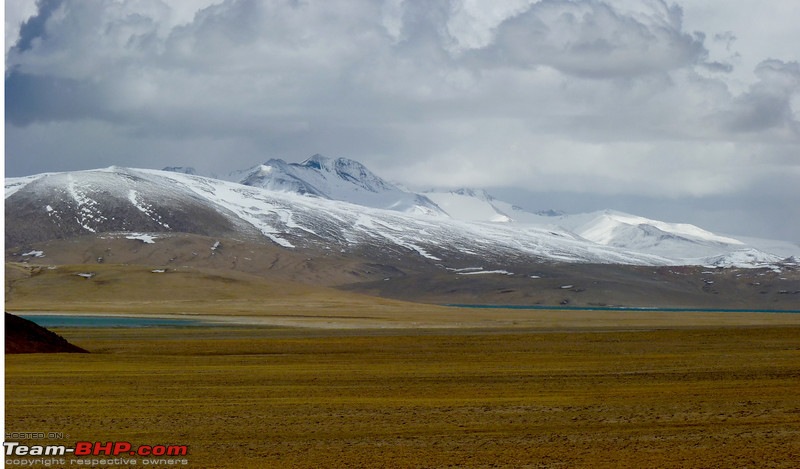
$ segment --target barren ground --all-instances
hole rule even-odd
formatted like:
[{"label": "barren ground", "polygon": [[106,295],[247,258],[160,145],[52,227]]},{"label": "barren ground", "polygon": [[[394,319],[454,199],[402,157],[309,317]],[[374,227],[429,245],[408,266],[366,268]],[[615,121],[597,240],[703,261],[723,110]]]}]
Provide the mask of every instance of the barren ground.
[{"label": "barren ground", "polygon": [[79,440],[98,441],[125,440],[137,444],[189,444],[189,468],[323,467],[795,467],[800,457],[800,401],[796,398],[800,372],[799,326],[697,326],[676,328],[651,327],[638,330],[540,328],[344,329],[253,327],[109,329],[62,329],[56,331],[93,354],[18,355],[6,357],[6,431],[49,431],[66,433],[64,441],[51,440],[49,444],[72,444]]},{"label": "barren ground", "polygon": [[39,266],[6,263],[6,309],[13,312],[52,312],[196,317],[227,323],[223,326],[54,330],[91,354],[6,355],[6,432],[63,432],[64,437],[25,443],[74,445],[76,441],[128,441],[136,445],[189,445],[188,467],[211,468],[320,467],[516,467],[795,467],[800,459],[800,314],[774,313],[575,311],[449,308],[394,300],[214,268],[172,268],[159,273],[157,266],[95,264]]}]

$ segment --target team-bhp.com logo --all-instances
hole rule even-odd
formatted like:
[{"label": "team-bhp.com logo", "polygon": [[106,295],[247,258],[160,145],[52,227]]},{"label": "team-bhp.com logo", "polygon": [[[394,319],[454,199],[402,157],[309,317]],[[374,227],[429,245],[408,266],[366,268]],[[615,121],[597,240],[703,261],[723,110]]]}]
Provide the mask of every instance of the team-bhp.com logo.
[{"label": "team-bhp.com logo", "polygon": [[[127,441],[105,442],[95,442],[79,441],[72,448],[65,445],[27,445],[16,442],[3,442],[6,458],[12,457],[25,457],[21,460],[6,459],[6,465],[28,465],[32,464],[49,465],[54,459],[68,455],[90,459],[70,459],[69,465],[103,465],[107,464],[124,465],[137,465],[137,463],[145,465],[187,465],[189,460],[180,458],[188,455],[188,445],[134,445]],[[62,459],[60,464],[67,464],[66,460]],[[101,460],[97,457],[114,458]],[[33,458],[42,458],[38,461],[30,460]]]}]

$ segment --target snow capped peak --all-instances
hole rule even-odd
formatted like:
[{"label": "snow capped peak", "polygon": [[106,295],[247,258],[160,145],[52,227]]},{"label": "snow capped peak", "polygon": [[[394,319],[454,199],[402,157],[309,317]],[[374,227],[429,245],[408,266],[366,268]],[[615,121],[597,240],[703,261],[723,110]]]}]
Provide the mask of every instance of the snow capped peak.
[{"label": "snow capped peak", "polygon": [[307,159],[301,163],[296,165],[300,166],[317,169],[318,170],[328,170],[332,167],[331,163],[332,159],[324,156],[320,154],[315,154]]},{"label": "snow capped peak", "polygon": [[343,177],[350,177],[357,180],[368,178],[371,179],[380,179],[359,162],[345,158],[330,158],[320,154],[316,154],[300,163],[287,163],[291,166],[311,169],[323,173],[336,173]]},{"label": "snow capped peak", "polygon": [[443,211],[426,197],[400,188],[380,178],[359,162],[344,158],[329,158],[318,153],[300,163],[288,163],[281,159],[272,159],[248,170],[232,173],[234,181],[246,185],[279,191],[310,195],[372,207],[404,212],[432,215],[444,215]]},{"label": "snow capped peak", "polygon": [[246,170],[238,171],[231,173],[231,179],[235,182],[245,185],[283,192],[292,192],[304,195],[310,195],[328,198],[327,196],[311,184],[296,176],[293,170],[293,166],[280,159],[270,159],[264,163],[252,167]]},{"label": "snow capped peak", "polygon": [[[328,164],[332,164],[331,170],[340,178],[364,189],[374,192],[399,190],[397,187],[385,181],[373,173],[360,163],[356,161],[343,158],[338,158],[335,160],[328,159]],[[327,169],[329,167],[322,166]]]},{"label": "snow capped peak", "polygon": [[197,171],[194,167],[172,166],[167,166],[162,169],[162,171],[173,172],[185,174],[190,175],[197,175]]},{"label": "snow capped peak", "polygon": [[[266,160],[263,164],[251,168],[251,170],[256,168],[260,169],[268,172],[273,170],[271,169],[276,167],[281,170],[282,170],[290,165],[281,159],[273,159]],[[250,171],[249,169],[244,171]]]},{"label": "snow capped peak", "polygon": [[486,202],[490,202],[496,199],[495,198],[482,189],[461,188],[450,192],[451,193],[464,196],[473,197]]}]

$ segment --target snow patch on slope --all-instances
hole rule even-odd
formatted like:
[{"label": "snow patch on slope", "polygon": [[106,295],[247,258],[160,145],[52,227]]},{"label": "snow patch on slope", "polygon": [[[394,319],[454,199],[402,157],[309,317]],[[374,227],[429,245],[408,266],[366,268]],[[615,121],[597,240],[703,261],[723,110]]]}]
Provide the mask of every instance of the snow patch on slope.
[{"label": "snow patch on slope", "polygon": [[4,184],[4,196],[6,199],[14,194],[18,191],[25,188],[30,183],[40,179],[52,173],[43,173],[35,175],[22,177],[6,178]]},{"label": "snow patch on slope", "polygon": [[510,276],[515,274],[505,270],[494,270],[486,271],[482,270],[480,271],[457,272],[457,275],[474,275],[495,274],[506,275]]},{"label": "snow patch on slope", "polygon": [[[292,243],[280,235],[280,231],[274,227],[273,220],[281,220],[285,222],[288,218],[285,211],[259,197],[263,193],[257,189],[216,180],[182,175],[177,173],[170,173],[169,178],[181,183],[188,189],[212,203],[217,204],[234,213],[242,220],[248,223],[260,231],[263,235],[282,247],[291,248],[295,247]],[[160,176],[162,172],[143,171]]]},{"label": "snow patch on slope", "polygon": [[97,231],[88,224],[94,222],[96,218],[105,219],[99,211],[97,201],[88,197],[82,187],[80,189],[75,182],[73,175],[69,174],[67,181],[67,189],[68,193],[77,205],[77,215],[76,220],[82,228],[93,233]]},{"label": "snow patch on slope", "polygon": [[784,259],[775,255],[762,252],[755,249],[745,249],[718,256],[711,257],[701,260],[700,264],[716,267],[756,268],[761,267],[772,267],[779,263]]},{"label": "snow patch on slope", "polygon": [[149,234],[137,233],[132,233],[125,236],[126,239],[133,240],[137,240],[141,241],[146,244],[154,244],[157,237]]},{"label": "snow patch on slope", "polygon": [[45,255],[44,251],[38,250],[34,250],[24,253],[22,253],[21,256],[26,257],[31,256],[29,257],[34,257],[38,258],[45,257]]},{"label": "snow patch on slope", "polygon": [[425,195],[436,204],[450,216],[459,220],[474,221],[505,222],[510,222],[514,220],[495,206],[492,202],[492,198],[484,191],[478,191],[467,189],[459,189],[459,190],[448,192],[427,192]]},{"label": "snow patch on slope", "polygon": [[169,225],[163,222],[160,215],[153,209],[152,205],[142,202],[138,197],[137,191],[131,189],[128,193],[128,199],[136,208],[158,224],[167,229],[170,229]]}]

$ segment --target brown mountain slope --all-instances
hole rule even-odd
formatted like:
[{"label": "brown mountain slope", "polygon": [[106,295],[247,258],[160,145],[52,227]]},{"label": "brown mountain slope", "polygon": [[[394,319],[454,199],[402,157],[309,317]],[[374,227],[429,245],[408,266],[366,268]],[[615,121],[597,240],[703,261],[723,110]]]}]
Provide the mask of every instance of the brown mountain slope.
[{"label": "brown mountain slope", "polygon": [[[290,295],[299,306],[323,298],[326,304],[352,301],[365,306],[379,298],[434,304],[524,305],[591,307],[617,306],[628,307],[780,310],[797,310],[800,299],[800,267],[788,265],[779,271],[770,268],[750,269],[726,269],[695,266],[645,266],[536,262],[529,259],[505,260],[497,259],[480,264],[484,272],[475,272],[472,263],[452,261],[452,268],[415,255],[388,258],[369,252],[343,252],[321,249],[286,250],[276,245],[246,240],[160,232],[153,244],[129,238],[130,234],[105,234],[39,243],[6,251],[7,307],[35,310],[49,304],[60,308],[70,304],[70,310],[109,311],[111,304],[131,312],[227,312],[248,311],[258,314],[267,310],[275,311]],[[77,274],[92,274],[90,280]]]}]

